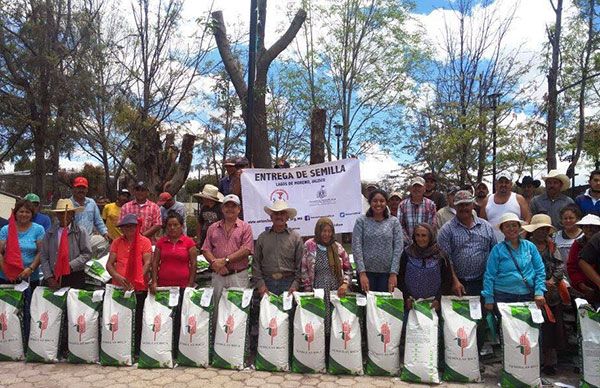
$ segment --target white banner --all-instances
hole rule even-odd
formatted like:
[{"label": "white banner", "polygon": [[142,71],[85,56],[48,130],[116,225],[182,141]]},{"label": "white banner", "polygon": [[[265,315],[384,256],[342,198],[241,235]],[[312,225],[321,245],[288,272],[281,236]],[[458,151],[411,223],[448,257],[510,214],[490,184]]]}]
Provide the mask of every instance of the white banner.
[{"label": "white banner", "polygon": [[336,233],[343,233],[352,232],[355,221],[362,211],[359,159],[347,159],[338,161],[288,169],[245,169],[241,177],[244,220],[250,224],[255,238],[272,225],[270,218],[264,211],[264,206],[270,205],[277,200],[285,200],[289,205],[297,210],[297,218],[288,222],[288,226],[304,236],[312,236],[314,232],[314,227],[317,220],[322,217],[327,217],[331,218],[335,226]]}]

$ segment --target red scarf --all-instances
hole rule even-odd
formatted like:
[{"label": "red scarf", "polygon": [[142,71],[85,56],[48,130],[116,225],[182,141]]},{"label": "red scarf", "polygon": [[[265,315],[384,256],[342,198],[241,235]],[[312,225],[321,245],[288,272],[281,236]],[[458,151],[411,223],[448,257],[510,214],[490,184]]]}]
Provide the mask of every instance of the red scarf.
[{"label": "red scarf", "polygon": [[10,215],[8,227],[8,235],[5,252],[4,261],[4,272],[9,281],[15,281],[19,275],[24,269],[21,250],[19,244],[17,226],[14,214]]},{"label": "red scarf", "polygon": [[139,240],[141,228],[142,220],[143,219],[139,218],[134,237],[130,243],[131,245],[126,269],[125,278],[133,285],[135,290],[143,290],[146,286],[143,277],[143,267],[142,260],[139,259],[140,255],[139,254],[140,247]]},{"label": "red scarf", "polygon": [[57,260],[54,269],[54,276],[57,281],[60,282],[61,277],[70,274],[69,246],[68,233],[68,226],[63,228],[58,249]]}]

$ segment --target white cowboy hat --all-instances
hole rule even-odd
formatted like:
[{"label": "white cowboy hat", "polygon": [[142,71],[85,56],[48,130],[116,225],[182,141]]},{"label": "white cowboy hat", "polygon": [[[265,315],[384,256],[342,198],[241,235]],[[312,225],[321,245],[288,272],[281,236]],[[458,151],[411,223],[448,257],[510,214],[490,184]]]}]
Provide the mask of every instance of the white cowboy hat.
[{"label": "white cowboy hat", "polygon": [[195,194],[193,194],[194,197],[199,198],[204,198],[212,200],[218,202],[222,202],[224,195],[219,192],[218,188],[213,185],[209,184],[206,184],[203,188],[202,192]]},{"label": "white cowboy hat", "polygon": [[592,214],[589,214],[585,216],[579,221],[576,224],[581,226],[590,225],[600,226],[600,217],[597,216]]},{"label": "white cowboy hat", "polygon": [[287,212],[290,219],[292,219],[296,217],[297,213],[296,209],[289,207],[289,205],[283,200],[276,200],[270,207],[268,206],[264,206],[264,211],[269,215],[270,215],[275,212],[285,211]]},{"label": "white cowboy hat", "polygon": [[531,233],[538,229],[542,227],[549,227],[553,230],[556,230],[552,224],[551,217],[545,214],[535,214],[528,225],[521,226],[524,230]]},{"label": "white cowboy hat", "polygon": [[564,191],[570,188],[570,180],[568,176],[559,172],[558,170],[552,170],[547,173],[547,175],[542,178],[545,182],[548,179],[557,179],[561,181],[562,183],[561,191]]},{"label": "white cowboy hat", "polygon": [[504,213],[501,217],[498,224],[495,226],[499,229],[500,229],[502,224],[506,222],[517,222],[524,226],[525,222],[519,219],[517,215],[513,213]]},{"label": "white cowboy hat", "polygon": [[50,210],[55,213],[60,212],[64,212],[69,211],[80,212],[84,210],[84,207],[75,207],[75,206],[71,200],[72,199],[64,198],[58,200],[55,209]]}]

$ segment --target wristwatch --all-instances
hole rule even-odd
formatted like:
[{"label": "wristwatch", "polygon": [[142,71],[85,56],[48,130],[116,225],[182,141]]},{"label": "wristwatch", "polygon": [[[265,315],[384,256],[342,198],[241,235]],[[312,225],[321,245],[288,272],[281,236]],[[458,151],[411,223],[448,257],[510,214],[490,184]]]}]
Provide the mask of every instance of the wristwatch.
[{"label": "wristwatch", "polygon": [[225,263],[228,264],[229,264],[230,260],[228,257],[225,257]]}]

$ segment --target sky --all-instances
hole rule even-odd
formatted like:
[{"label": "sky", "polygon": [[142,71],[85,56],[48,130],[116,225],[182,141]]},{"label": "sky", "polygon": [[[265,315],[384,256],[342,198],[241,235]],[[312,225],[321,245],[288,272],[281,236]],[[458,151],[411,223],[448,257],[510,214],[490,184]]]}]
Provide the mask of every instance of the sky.
[{"label": "sky", "polygon": [[[554,16],[549,0],[494,0],[489,7],[498,7],[501,13],[516,7],[515,17],[506,42],[511,48],[522,45],[522,55],[532,57],[534,61],[534,66],[524,79],[524,82],[534,82],[540,86],[537,93],[530,96],[532,101],[540,101],[545,91],[545,76],[536,68],[541,59],[540,54],[546,39],[545,27],[553,23]],[[412,16],[415,27],[425,31],[426,38],[434,50],[441,44],[442,30],[445,20],[452,20],[452,11],[449,6],[454,0],[415,0],[415,9]],[[290,15],[298,8],[299,0],[270,0],[268,4],[267,13],[268,17],[265,42],[268,48],[280,35],[282,29],[287,27]],[[361,178],[365,181],[378,181],[387,173],[400,167],[397,159],[383,152],[376,144],[370,154],[361,157]],[[214,0],[213,9],[222,11],[229,31],[247,31],[250,0]],[[183,14],[189,19],[183,25],[185,33],[191,33],[195,27],[194,19],[207,16],[211,5],[210,0],[186,0]],[[61,160],[61,166],[65,168],[79,168],[88,158],[82,154],[76,155],[70,160]],[[129,1],[115,0],[120,4],[127,16]],[[571,0],[565,0],[565,15],[572,11]],[[476,20],[482,9],[476,4],[472,17]],[[197,87],[208,91],[210,86],[201,80]],[[194,110],[195,101],[184,106],[184,110]],[[196,129],[200,128],[200,123],[192,121],[190,126]],[[11,171],[14,166],[8,165],[5,170]],[[566,163],[562,163],[560,167],[566,169]],[[536,176],[540,176],[544,173],[540,171]]]}]

